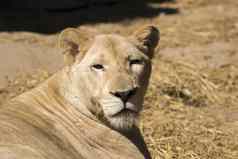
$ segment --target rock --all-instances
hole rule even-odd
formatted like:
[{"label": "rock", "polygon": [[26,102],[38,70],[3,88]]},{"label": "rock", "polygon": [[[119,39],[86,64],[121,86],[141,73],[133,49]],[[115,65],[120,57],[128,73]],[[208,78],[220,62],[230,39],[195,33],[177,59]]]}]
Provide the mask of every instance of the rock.
[{"label": "rock", "polygon": [[191,98],[192,96],[192,95],[191,91],[185,88],[186,89],[182,89],[182,94],[186,97]]}]

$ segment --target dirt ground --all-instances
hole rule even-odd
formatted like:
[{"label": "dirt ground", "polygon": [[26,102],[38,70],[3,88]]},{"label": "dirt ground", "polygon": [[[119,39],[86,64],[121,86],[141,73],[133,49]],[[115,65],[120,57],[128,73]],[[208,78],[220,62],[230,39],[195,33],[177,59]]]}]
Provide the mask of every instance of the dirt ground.
[{"label": "dirt ground", "polygon": [[[162,4],[154,0],[147,4],[150,8],[171,9],[178,11],[171,14],[167,14],[163,12],[152,17],[139,17],[112,22],[100,22],[80,25],[91,28],[95,28],[102,32],[107,33],[115,32],[125,35],[129,35],[133,30],[143,25],[152,23],[160,28],[161,36],[160,45],[153,60],[153,72],[149,90],[146,96],[145,107],[142,117],[140,127],[148,144],[151,153],[154,159],[238,159],[238,46],[238,1],[232,0],[165,0]],[[0,36],[0,103],[1,103],[27,90],[32,88],[49,77],[51,73],[62,67],[62,61],[59,54],[55,48],[57,34],[46,35],[37,33],[25,32],[7,32],[1,31]]]}]

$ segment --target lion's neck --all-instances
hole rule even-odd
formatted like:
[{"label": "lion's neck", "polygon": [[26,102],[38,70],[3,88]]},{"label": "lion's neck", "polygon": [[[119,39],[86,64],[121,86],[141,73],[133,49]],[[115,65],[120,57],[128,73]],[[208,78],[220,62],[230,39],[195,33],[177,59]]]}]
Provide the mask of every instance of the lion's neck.
[{"label": "lion's neck", "polygon": [[78,110],[86,115],[91,118],[93,117],[93,114],[89,111],[87,107],[92,104],[90,100],[87,96],[87,93],[84,88],[84,90],[78,90],[78,88],[79,87],[75,86],[70,77],[70,72],[69,72],[66,67],[65,70],[60,72],[57,74],[56,75],[52,81],[49,81],[49,84],[54,86],[52,87],[55,88],[56,92],[58,92],[60,96],[72,106],[73,106],[78,109]]}]

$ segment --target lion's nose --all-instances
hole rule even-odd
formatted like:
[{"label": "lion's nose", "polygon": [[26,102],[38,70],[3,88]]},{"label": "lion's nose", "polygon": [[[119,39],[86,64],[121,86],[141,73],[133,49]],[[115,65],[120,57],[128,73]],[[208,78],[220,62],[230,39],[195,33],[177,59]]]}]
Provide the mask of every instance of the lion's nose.
[{"label": "lion's nose", "polygon": [[123,102],[127,102],[127,100],[131,97],[136,94],[137,88],[132,88],[134,89],[130,89],[122,91],[111,92],[111,94],[112,94],[117,97],[120,98]]}]

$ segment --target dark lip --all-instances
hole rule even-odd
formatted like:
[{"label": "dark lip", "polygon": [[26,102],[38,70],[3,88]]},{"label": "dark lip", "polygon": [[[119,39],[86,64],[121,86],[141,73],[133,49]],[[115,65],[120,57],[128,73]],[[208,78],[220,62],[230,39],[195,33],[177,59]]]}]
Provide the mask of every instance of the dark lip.
[{"label": "dark lip", "polygon": [[121,109],[121,112],[129,112],[136,113],[136,112],[130,109],[126,108],[125,107],[122,111]]},{"label": "dark lip", "polygon": [[120,112],[119,112],[111,116],[111,117],[115,117],[121,114],[126,113],[131,113],[136,115],[139,113],[135,111],[127,108],[122,109]]}]

